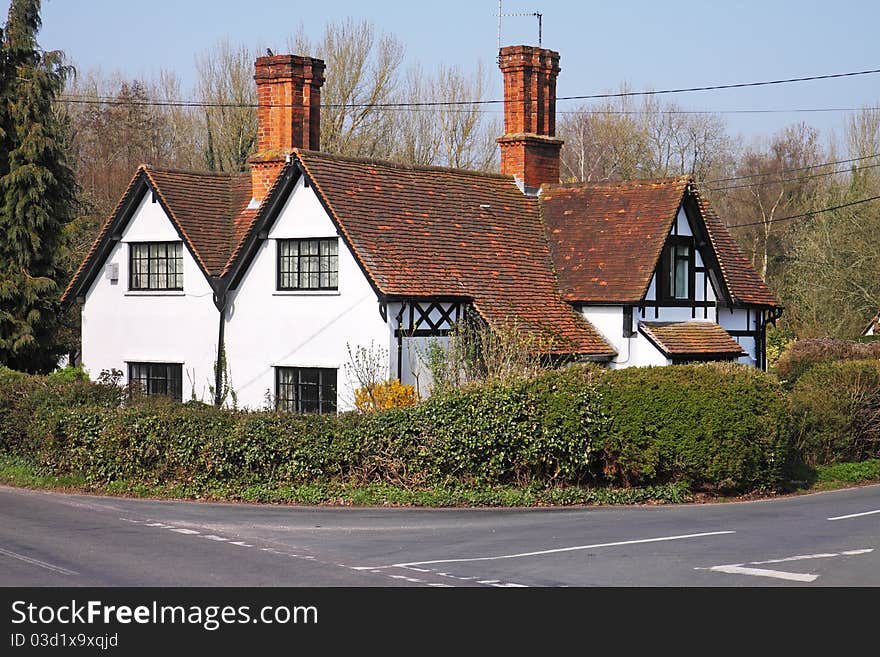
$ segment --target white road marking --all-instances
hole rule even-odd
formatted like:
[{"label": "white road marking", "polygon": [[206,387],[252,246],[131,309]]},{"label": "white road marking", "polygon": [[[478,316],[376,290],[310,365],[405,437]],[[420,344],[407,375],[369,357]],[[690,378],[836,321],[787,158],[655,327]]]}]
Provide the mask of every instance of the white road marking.
[{"label": "white road marking", "polygon": [[751,568],[738,565],[722,565],[712,567],[708,570],[719,572],[766,577],[795,581],[808,582],[815,581],[819,575],[800,573],[795,573],[765,569]]},{"label": "white road marking", "polygon": [[803,560],[829,558],[840,556],[855,556],[872,552],[874,548],[866,548],[868,549],[851,550],[838,553],[824,553],[808,555],[801,555],[771,560],[749,562],[750,564],[759,565]]},{"label": "white road marking", "polygon": [[820,575],[805,573],[796,573],[759,568],[754,568],[749,566],[763,565],[808,560],[823,559],[844,556],[856,556],[873,552],[874,548],[866,548],[843,551],[836,553],[822,553],[803,555],[797,555],[783,558],[735,564],[721,565],[707,568],[703,567],[694,568],[697,570],[707,570],[724,573],[768,577],[793,581],[811,582],[816,580]]},{"label": "white road marking", "polygon": [[170,528],[170,531],[183,534],[190,535],[198,535],[201,533],[199,531],[183,528]]},{"label": "white road marking", "polygon": [[449,584],[443,583],[429,583],[426,585],[433,587],[447,587],[445,588],[453,587]]},{"label": "white road marking", "polygon": [[501,580],[479,580],[478,583],[487,585],[492,584],[499,584]]},{"label": "white road marking", "polygon": [[224,542],[230,540],[227,538],[211,534],[209,535],[202,535],[201,537],[209,540],[218,541],[222,541]]},{"label": "white road marking", "polygon": [[230,541],[229,544],[248,548],[253,547],[253,545],[245,543],[246,542],[240,541]]},{"label": "white road marking", "polygon": [[876,514],[880,514],[880,509],[874,510],[865,512],[833,517],[828,518],[827,520],[832,521],[847,519],[865,516]]},{"label": "white road marking", "polygon": [[521,588],[527,588],[527,586],[522,584],[512,583],[501,583],[493,585],[500,588],[510,588],[514,587]]},{"label": "white road marking", "polygon": [[356,570],[370,570],[378,568],[394,568],[438,564],[501,560],[544,555],[600,548],[678,540],[732,534],[736,531],[723,531],[709,532],[623,541],[578,546],[496,556],[434,560],[393,564],[382,566],[369,566],[351,567]]},{"label": "white road marking", "polygon": [[0,548],[0,554],[22,561],[29,564],[33,565],[61,574],[71,576],[75,576],[80,573],[36,559],[7,550]]}]

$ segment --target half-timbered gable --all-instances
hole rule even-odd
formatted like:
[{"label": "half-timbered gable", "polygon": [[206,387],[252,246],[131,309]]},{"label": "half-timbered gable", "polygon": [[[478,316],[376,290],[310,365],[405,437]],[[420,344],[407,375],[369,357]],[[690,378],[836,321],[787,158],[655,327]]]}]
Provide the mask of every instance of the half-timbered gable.
[{"label": "half-timbered gable", "polygon": [[[565,298],[598,328],[619,353],[611,366],[658,365],[691,360],[735,359],[763,366],[763,328],[773,318],[776,302],[761,280],[754,280],[725,227],[709,211],[689,176],[666,179],[551,186],[544,187],[541,199],[555,263]],[[680,338],[672,350],[656,339],[665,324]],[[719,340],[705,342],[702,338],[727,334],[727,348],[719,351]],[[701,322],[715,325],[710,332]],[[692,353],[680,351],[691,344]]]}]

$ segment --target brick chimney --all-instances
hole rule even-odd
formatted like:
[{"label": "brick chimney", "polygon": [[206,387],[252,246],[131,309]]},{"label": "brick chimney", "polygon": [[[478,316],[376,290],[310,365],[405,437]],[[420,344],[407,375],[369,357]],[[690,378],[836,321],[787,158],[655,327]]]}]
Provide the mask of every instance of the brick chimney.
[{"label": "brick chimney", "polygon": [[499,65],[503,73],[504,87],[504,135],[497,139],[501,150],[501,173],[514,176],[524,193],[533,195],[538,193],[542,184],[559,182],[561,140],[555,137],[556,79],[560,70],[558,52],[531,46],[520,45],[500,48]]},{"label": "brick chimney", "polygon": [[291,55],[272,55],[257,58],[255,62],[255,80],[257,85],[258,105],[258,129],[257,152],[249,160],[251,167],[253,205],[259,204],[264,199],[294,148],[320,150],[320,90],[323,83],[324,61],[315,58]]}]

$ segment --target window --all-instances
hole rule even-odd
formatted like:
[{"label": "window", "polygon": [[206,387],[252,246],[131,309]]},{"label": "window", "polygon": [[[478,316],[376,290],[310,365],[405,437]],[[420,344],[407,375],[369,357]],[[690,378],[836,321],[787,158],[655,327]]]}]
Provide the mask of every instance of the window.
[{"label": "window", "polygon": [[295,239],[278,241],[278,267],[277,290],[338,290],[338,237],[329,239]]},{"label": "window", "polygon": [[668,240],[663,252],[659,274],[660,282],[660,298],[666,300],[694,300],[694,249],[692,237],[675,237]]},{"label": "window", "polygon": [[143,392],[148,395],[162,395],[170,397],[178,401],[182,401],[182,365],[171,363],[137,363],[131,362],[129,366],[129,383],[138,385]]},{"label": "window", "polygon": [[151,242],[147,243],[130,243],[129,248],[129,290],[183,290],[183,259],[181,242]]},{"label": "window", "polygon": [[276,406],[278,410],[302,413],[335,413],[337,406],[337,395],[336,391],[337,375],[337,370],[328,368],[299,368],[277,367],[276,372]]}]

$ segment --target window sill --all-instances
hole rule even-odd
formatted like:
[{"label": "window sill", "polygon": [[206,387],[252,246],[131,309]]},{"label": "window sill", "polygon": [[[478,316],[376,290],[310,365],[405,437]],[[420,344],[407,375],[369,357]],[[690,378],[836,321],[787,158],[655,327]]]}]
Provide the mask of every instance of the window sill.
[{"label": "window sill", "polygon": [[124,293],[124,296],[137,297],[181,297],[186,296],[185,292],[179,290],[169,291],[156,290],[152,291],[128,291]]},{"label": "window sill", "polygon": [[273,296],[291,296],[295,297],[302,296],[340,296],[340,290],[283,290],[281,291],[277,290],[272,293]]}]

